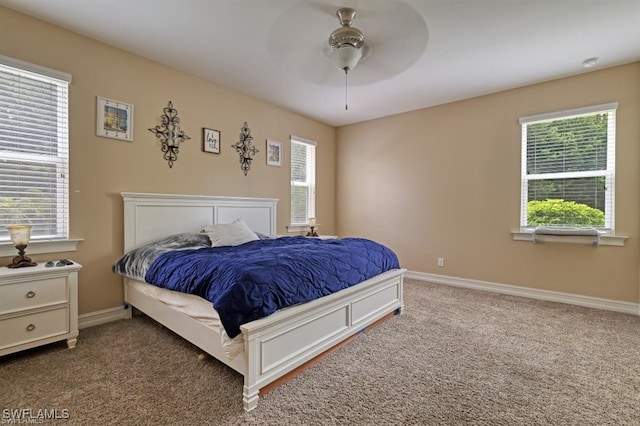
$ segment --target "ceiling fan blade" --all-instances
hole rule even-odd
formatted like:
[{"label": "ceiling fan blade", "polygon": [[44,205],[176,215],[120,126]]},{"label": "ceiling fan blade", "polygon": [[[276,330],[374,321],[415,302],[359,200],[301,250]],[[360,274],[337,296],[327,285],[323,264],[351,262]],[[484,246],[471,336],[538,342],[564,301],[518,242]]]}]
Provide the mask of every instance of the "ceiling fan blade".
[{"label": "ceiling fan blade", "polygon": [[276,40],[269,43],[269,48],[270,56],[276,66],[291,76],[307,82],[323,85],[335,85],[340,84],[342,72],[322,53],[324,46],[317,43],[304,43],[302,48],[293,40]]},{"label": "ceiling fan blade", "polygon": [[337,23],[336,11],[341,7],[336,7],[333,3],[329,3],[316,1],[306,2],[305,4],[308,8],[316,12],[320,12],[328,16],[335,18]]},{"label": "ceiling fan blade", "polygon": [[369,57],[356,66],[354,70],[349,73],[349,77],[350,85],[357,86],[368,84],[379,81],[385,80],[399,73],[397,68],[388,62],[376,57]]},{"label": "ceiling fan blade", "polygon": [[[385,76],[389,78],[402,72],[407,69],[423,56],[428,44],[428,30],[424,21],[421,16],[413,14],[397,25],[384,25],[376,24],[372,18],[365,34],[366,43],[370,46],[371,52],[362,61],[362,65],[366,64],[370,69],[375,63],[384,68]],[[395,18],[390,21],[398,20]]]},{"label": "ceiling fan blade", "polygon": [[[358,9],[361,4],[365,4],[367,3],[360,0],[329,1],[328,1],[311,1],[305,2],[305,6],[318,12],[321,12],[334,18],[336,23],[339,21],[336,14],[339,9],[344,8],[353,8],[356,12],[356,16],[358,16]],[[381,0],[373,0],[374,2]]]},{"label": "ceiling fan blade", "polygon": [[324,57],[318,53],[314,52],[309,54],[304,58],[300,57],[300,61],[295,67],[295,75],[306,81],[308,81],[316,84],[333,86],[343,84],[344,78],[344,71],[335,66],[329,59]]}]

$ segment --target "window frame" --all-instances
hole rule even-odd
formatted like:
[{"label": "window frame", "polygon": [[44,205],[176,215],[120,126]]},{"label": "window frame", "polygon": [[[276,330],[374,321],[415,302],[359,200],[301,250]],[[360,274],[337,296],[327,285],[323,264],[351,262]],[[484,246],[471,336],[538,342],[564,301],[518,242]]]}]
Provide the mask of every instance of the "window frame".
[{"label": "window frame", "polygon": [[[317,155],[317,142],[297,136],[291,135],[290,140],[291,145],[290,150],[290,163],[291,167],[290,178],[290,188],[297,187],[308,187],[306,204],[307,210],[307,219],[310,217],[315,217],[316,213],[315,205],[316,205]],[[307,154],[305,168],[307,177],[305,182],[297,181],[293,179],[293,144],[296,143],[306,145],[313,148],[311,152],[313,153],[312,158]],[[290,195],[290,224],[287,229],[290,231],[299,231],[308,227],[308,220],[301,222],[294,221],[293,216],[293,197]],[[311,170],[314,173],[307,173]]]},{"label": "window frame", "polygon": [[[593,177],[605,177],[606,190],[605,201],[605,223],[603,227],[597,227],[603,245],[616,245],[623,246],[625,241],[628,237],[615,235],[615,179],[616,169],[615,164],[617,113],[618,102],[613,102],[580,108],[523,117],[518,120],[521,127],[521,166],[520,229],[512,232],[514,239],[531,241],[535,226],[528,225],[528,188],[529,182],[534,180],[563,178],[567,179]],[[527,126],[538,123],[572,118],[607,113],[608,124],[607,133],[607,165],[606,170],[549,173],[539,174],[527,173]],[[549,238],[549,240],[567,242],[583,242],[579,237],[558,236]]]},{"label": "window frame", "polygon": [[[58,117],[57,135],[55,141],[58,148],[56,154],[52,155],[5,151],[1,157],[8,160],[29,161],[44,164],[49,164],[56,168],[56,178],[49,181],[53,187],[58,188],[51,195],[57,199],[55,219],[51,222],[56,224],[56,229],[60,231],[55,235],[33,235],[29,244],[29,253],[40,253],[76,250],[77,243],[82,239],[69,239],[69,182],[68,178],[69,168],[69,88],[72,78],[70,74],[0,55],[0,65],[9,72],[24,76],[30,79],[43,81],[50,84],[55,84],[61,96],[54,98],[57,104],[56,109],[62,112]],[[0,238],[0,256],[16,254],[8,236]]]}]

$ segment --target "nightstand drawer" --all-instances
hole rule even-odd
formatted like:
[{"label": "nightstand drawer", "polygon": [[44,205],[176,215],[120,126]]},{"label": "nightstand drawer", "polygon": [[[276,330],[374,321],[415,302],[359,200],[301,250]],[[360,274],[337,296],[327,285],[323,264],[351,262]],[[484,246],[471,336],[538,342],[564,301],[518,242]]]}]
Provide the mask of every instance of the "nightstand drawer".
[{"label": "nightstand drawer", "polygon": [[69,299],[67,281],[66,277],[51,278],[11,284],[0,286],[0,314],[20,311],[28,309],[53,305],[63,303],[68,303]]},{"label": "nightstand drawer", "polygon": [[0,321],[0,349],[27,343],[33,341],[64,334],[69,332],[69,309],[65,307],[57,309],[26,315],[9,318]]}]

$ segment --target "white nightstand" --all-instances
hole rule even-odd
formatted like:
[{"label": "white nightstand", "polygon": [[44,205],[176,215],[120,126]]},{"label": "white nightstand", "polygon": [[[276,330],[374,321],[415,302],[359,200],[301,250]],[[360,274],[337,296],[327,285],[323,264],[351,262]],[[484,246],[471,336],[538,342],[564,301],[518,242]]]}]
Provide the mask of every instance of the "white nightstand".
[{"label": "white nightstand", "polygon": [[45,263],[40,263],[36,266],[12,269],[0,266],[0,356],[49,343],[66,339],[69,348],[75,347],[78,334],[78,271],[83,267],[74,261],[74,265],[45,267]]}]

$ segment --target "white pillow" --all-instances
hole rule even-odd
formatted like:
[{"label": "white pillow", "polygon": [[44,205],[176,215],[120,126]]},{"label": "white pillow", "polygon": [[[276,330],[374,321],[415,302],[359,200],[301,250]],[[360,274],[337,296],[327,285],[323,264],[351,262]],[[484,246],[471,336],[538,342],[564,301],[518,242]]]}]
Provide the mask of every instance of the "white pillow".
[{"label": "white pillow", "polygon": [[259,239],[259,237],[240,219],[238,219],[233,222],[226,224],[217,224],[204,227],[201,232],[205,233],[210,237],[212,247],[229,246],[235,246]]}]

